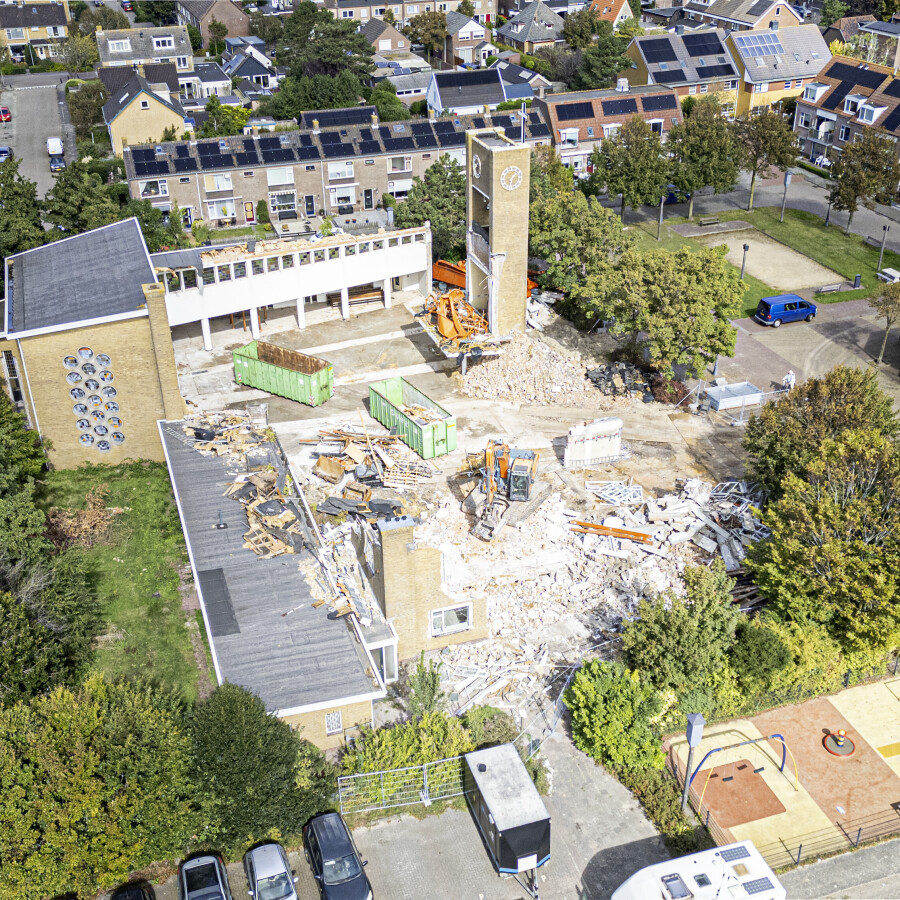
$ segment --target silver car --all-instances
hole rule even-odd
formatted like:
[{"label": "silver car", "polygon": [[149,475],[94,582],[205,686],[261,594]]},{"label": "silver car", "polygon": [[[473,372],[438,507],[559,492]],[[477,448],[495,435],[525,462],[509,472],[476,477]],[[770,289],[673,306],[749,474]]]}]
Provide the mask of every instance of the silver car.
[{"label": "silver car", "polygon": [[294,885],[297,880],[292,871],[284,849],[278,843],[269,843],[254,848],[246,853],[243,859],[243,863],[248,884],[248,893],[256,900],[298,900]]},{"label": "silver car", "polygon": [[233,900],[228,881],[226,869],[223,860],[218,855],[203,855],[184,861],[179,868],[178,879],[179,897],[183,900]]}]

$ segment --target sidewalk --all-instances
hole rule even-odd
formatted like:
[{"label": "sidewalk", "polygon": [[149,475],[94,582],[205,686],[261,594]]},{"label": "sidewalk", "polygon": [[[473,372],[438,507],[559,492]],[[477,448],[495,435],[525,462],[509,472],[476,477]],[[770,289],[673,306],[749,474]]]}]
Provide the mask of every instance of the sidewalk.
[{"label": "sidewalk", "polygon": [[857,898],[861,900],[893,900],[900,897],[900,838],[798,868],[779,876],[790,900],[824,900],[828,898]]}]

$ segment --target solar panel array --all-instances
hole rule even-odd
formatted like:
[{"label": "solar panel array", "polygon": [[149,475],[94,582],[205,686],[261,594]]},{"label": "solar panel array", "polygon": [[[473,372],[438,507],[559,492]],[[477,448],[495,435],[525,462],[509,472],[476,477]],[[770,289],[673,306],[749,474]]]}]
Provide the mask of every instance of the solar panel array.
[{"label": "solar panel array", "polygon": [[326,158],[337,158],[351,156],[355,156],[356,152],[352,143],[338,143],[334,144],[328,144],[323,146],[322,150]]},{"label": "solar panel array", "polygon": [[731,863],[741,859],[749,858],[751,854],[750,853],[745,846],[737,846],[720,851],[716,854],[725,862]]},{"label": "solar panel array", "polygon": [[640,42],[640,47],[648,63],[655,63],[677,61],[677,54],[668,38],[659,38]]},{"label": "solar panel array", "polygon": [[689,56],[693,58],[705,55],[712,55],[724,53],[724,49],[718,37],[715,33],[698,33],[684,35],[682,39]]},{"label": "solar panel array", "polygon": [[269,163],[286,162],[293,161],[295,157],[293,150],[289,148],[280,148],[262,150],[263,163]]},{"label": "solar panel array", "polygon": [[761,34],[734,37],[735,42],[744,57],[761,57],[784,54],[784,50],[777,33],[770,32]]},{"label": "solar panel array", "polygon": [[891,81],[890,85],[884,89],[884,93],[888,96],[895,98],[900,99],[900,79],[896,79]]},{"label": "solar panel array", "polygon": [[391,138],[383,141],[384,147],[387,152],[394,152],[412,150],[416,148],[412,137],[403,137],[401,138]]},{"label": "solar panel array", "polygon": [[638,113],[637,102],[634,98],[621,98],[623,99],[605,100],[601,101],[601,103],[604,115],[624,115]]},{"label": "solar panel array", "polygon": [[670,71],[655,71],[651,74],[655,82],[664,84],[680,82],[686,80],[685,74],[681,69]]},{"label": "solar panel array", "polygon": [[319,136],[320,143],[324,146],[330,144],[337,144],[342,142],[341,135],[337,132],[322,132]]},{"label": "solar panel array", "polygon": [[483,69],[479,70],[468,70],[461,72],[438,72],[434,74],[440,89],[461,87],[465,88],[497,84],[499,80],[499,72],[494,69]]},{"label": "solar panel array", "polygon": [[411,125],[413,134],[417,136],[426,135],[432,135],[432,127],[430,122],[416,122]]},{"label": "solar panel array", "polygon": [[185,158],[181,157],[174,160],[174,166],[177,173],[193,171],[197,171],[198,167],[197,160],[191,157]]},{"label": "solar panel array", "polygon": [[259,158],[256,152],[235,153],[235,159],[238,165],[244,166],[259,165]]},{"label": "solar panel array", "polygon": [[302,124],[311,128],[314,120],[318,121],[320,129],[350,125],[370,123],[372,114],[377,112],[375,107],[369,106],[365,107],[354,107],[346,109],[306,112],[302,114]]},{"label": "solar panel array", "polygon": [[828,77],[853,82],[853,84],[872,89],[878,88],[886,78],[885,74],[859,67],[853,66],[843,63],[834,63],[822,74]]},{"label": "solar panel array", "polygon": [[416,147],[423,149],[433,148],[438,146],[437,140],[433,134],[426,135],[421,135],[416,137],[415,140]]},{"label": "solar panel array", "polygon": [[135,163],[142,162],[154,161],[156,157],[155,149],[147,149],[141,148],[132,150],[132,157]]},{"label": "solar panel array", "polygon": [[259,138],[259,145],[260,149],[265,150],[279,148],[280,146],[280,139],[271,137]]},{"label": "solar panel array", "polygon": [[189,145],[182,143],[176,145],[176,156],[181,158],[185,158],[190,157],[190,150]]},{"label": "solar panel array", "polygon": [[741,883],[747,894],[751,895],[771,891],[775,888],[770,879],[765,877]]},{"label": "solar panel array", "polygon": [[203,170],[225,168],[230,168],[234,166],[234,158],[229,155],[216,154],[214,155],[205,155],[200,158],[200,165]]},{"label": "solar panel array", "polygon": [[167,160],[155,161],[139,162],[134,164],[136,174],[140,177],[168,174],[170,170]]},{"label": "solar panel array", "polygon": [[320,153],[318,147],[314,146],[303,146],[297,149],[297,158],[301,161],[307,161],[316,159],[320,159]]},{"label": "solar panel array", "polygon": [[593,104],[589,101],[580,101],[557,105],[555,108],[558,121],[570,121],[595,117],[594,116]]},{"label": "solar panel array", "polygon": [[371,155],[380,154],[382,150],[381,144],[375,140],[364,140],[359,142],[359,150],[362,155]]},{"label": "solar panel array", "polygon": [[672,109],[677,109],[678,105],[677,98],[674,94],[665,94],[667,95],[649,96],[645,96],[641,98],[643,110],[647,112],[657,112]]},{"label": "solar panel array", "polygon": [[531,133],[533,137],[549,137],[551,133],[548,125],[544,123],[539,123],[531,126]]},{"label": "solar panel array", "polygon": [[726,65],[705,66],[697,69],[697,74],[700,79],[705,79],[729,76],[733,75],[734,71],[730,65]]}]

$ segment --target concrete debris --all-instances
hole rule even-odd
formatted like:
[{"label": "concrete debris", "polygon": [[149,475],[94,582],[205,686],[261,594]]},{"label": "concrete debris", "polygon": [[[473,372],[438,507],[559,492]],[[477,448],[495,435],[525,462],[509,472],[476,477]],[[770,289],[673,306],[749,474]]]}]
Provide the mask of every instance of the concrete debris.
[{"label": "concrete debris", "polygon": [[622,440],[623,420],[617,417],[606,417],[569,428],[563,463],[566,469],[596,468],[597,466],[622,459],[628,455],[628,451],[623,449]]},{"label": "concrete debris", "polygon": [[602,407],[598,395],[586,378],[586,370],[578,357],[567,357],[552,349],[538,337],[517,333],[511,339],[502,355],[483,359],[479,364],[470,366],[462,384],[462,393],[468,397],[541,405]]},{"label": "concrete debris", "polygon": [[627,481],[598,481],[585,480],[585,489],[594,494],[603,502],[616,506],[642,505],[644,502],[643,489],[641,485],[634,485],[631,478]]},{"label": "concrete debris", "polygon": [[642,399],[646,402],[652,402],[653,398],[645,373],[633,365],[625,362],[617,362],[591,369],[587,373],[588,378],[603,394],[608,395],[630,396]]}]

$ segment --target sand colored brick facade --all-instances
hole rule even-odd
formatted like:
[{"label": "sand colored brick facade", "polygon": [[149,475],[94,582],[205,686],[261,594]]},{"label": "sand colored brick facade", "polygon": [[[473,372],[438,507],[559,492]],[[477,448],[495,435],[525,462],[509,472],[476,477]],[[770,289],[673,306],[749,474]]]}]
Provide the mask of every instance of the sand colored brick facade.
[{"label": "sand colored brick facade", "polygon": [[[343,746],[346,732],[353,732],[361,726],[371,724],[373,720],[372,700],[368,700],[316,711],[282,717],[293,728],[299,730],[301,736],[323,750],[337,749]],[[340,712],[340,731],[329,734],[329,725],[337,725],[337,718],[334,714]]]},{"label": "sand colored brick facade", "polygon": [[172,109],[151,93],[142,91],[113,119],[108,128],[113,149],[117,156],[122,157],[124,147],[132,144],[153,143],[162,139],[164,131],[168,128],[174,128],[176,135],[180,137],[185,129],[184,117]]}]

